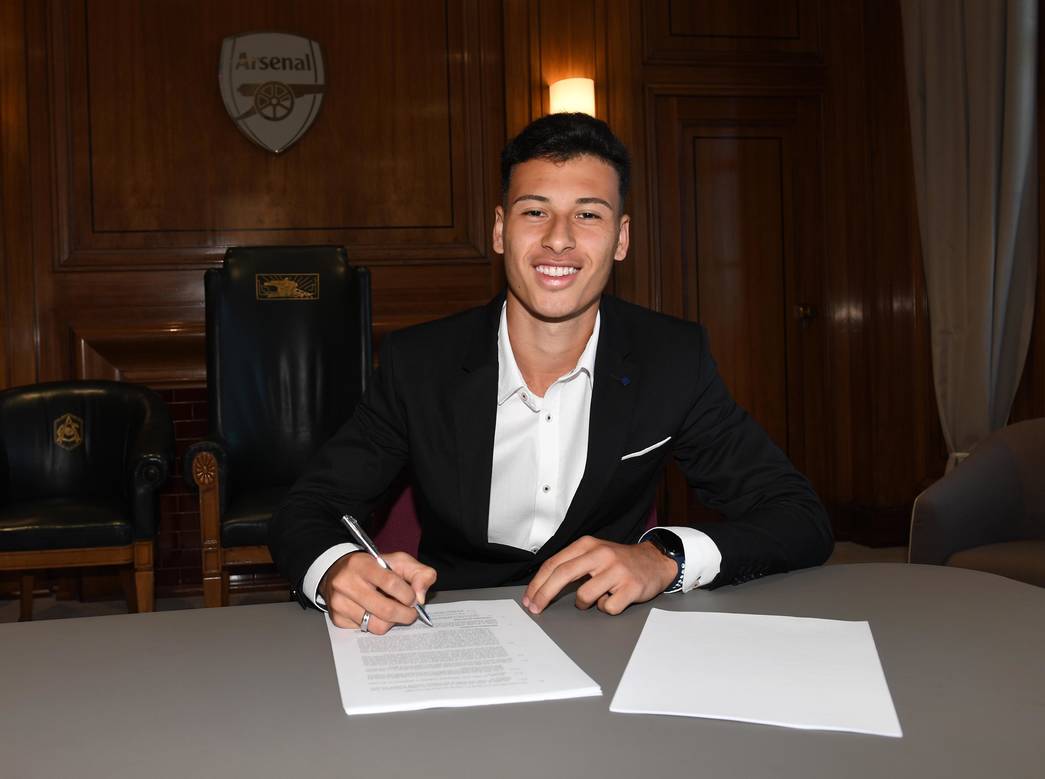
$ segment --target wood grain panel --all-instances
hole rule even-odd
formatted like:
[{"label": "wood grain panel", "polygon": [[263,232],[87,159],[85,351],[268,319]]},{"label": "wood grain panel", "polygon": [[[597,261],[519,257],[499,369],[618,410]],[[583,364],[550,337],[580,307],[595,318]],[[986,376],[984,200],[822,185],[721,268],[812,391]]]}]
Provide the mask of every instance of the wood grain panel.
[{"label": "wood grain panel", "polygon": [[[472,107],[501,92],[489,71],[498,64],[486,51],[500,42],[488,32],[501,22],[496,10],[471,0],[438,3],[374,2],[227,3],[118,0],[65,3],[55,0],[48,5],[48,68],[55,87],[49,110],[55,133],[59,264],[61,268],[211,265],[231,244],[342,243],[370,263],[417,257],[433,259],[486,258],[487,217],[482,207],[504,130]],[[256,29],[289,30],[318,40],[324,48],[328,90],[314,125],[296,144],[277,157],[248,141],[225,113],[216,78],[217,58],[224,37]]]},{"label": "wood grain panel", "polygon": [[821,26],[822,7],[817,0],[780,0],[774,3],[763,0],[650,0],[642,3],[646,62],[650,64],[686,61],[818,61],[822,55]]},{"label": "wood grain panel", "polygon": [[801,31],[799,1],[795,0],[768,3],[763,0],[667,0],[668,26],[671,35],[710,38],[759,38],[783,40],[795,40],[800,38]]},{"label": "wood grain panel", "polygon": [[693,188],[685,191],[686,208],[695,207],[695,264],[687,262],[684,272],[695,276],[697,306],[695,311],[692,299],[685,301],[686,318],[702,322],[708,330],[711,346],[721,374],[736,399],[761,423],[773,439],[786,448],[788,442],[785,298],[785,270],[791,249],[785,243],[784,220],[790,208],[781,138],[699,137],[693,138],[692,165]]},{"label": "wood grain panel", "polygon": [[26,21],[23,5],[17,0],[0,0],[0,288],[0,388],[33,383],[37,373],[35,302],[36,287],[31,227],[31,173],[29,161],[30,134],[27,108],[28,88],[26,74],[29,46],[24,35]]}]

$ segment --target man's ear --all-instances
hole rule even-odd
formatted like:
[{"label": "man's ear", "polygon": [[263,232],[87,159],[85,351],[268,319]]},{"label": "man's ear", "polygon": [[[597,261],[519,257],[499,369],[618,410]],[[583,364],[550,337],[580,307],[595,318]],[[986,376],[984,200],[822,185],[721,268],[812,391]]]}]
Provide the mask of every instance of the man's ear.
[{"label": "man's ear", "polygon": [[625,213],[621,218],[619,228],[618,239],[616,249],[614,253],[614,259],[619,262],[625,259],[630,243],[630,217]]},{"label": "man's ear", "polygon": [[493,250],[499,254],[504,254],[503,241],[504,215],[504,211],[502,206],[498,205],[495,209],[495,220],[492,233]]}]

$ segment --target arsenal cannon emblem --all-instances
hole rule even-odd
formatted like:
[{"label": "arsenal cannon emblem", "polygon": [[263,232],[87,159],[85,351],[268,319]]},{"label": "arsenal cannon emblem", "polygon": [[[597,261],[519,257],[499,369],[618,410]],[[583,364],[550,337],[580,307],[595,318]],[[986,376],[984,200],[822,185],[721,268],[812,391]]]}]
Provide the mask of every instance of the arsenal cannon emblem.
[{"label": "arsenal cannon emblem", "polygon": [[278,154],[298,140],[310,127],[319,111],[325,89],[325,78],[321,46],[317,42],[294,34],[263,32],[228,37],[223,41],[219,69],[219,85],[226,110],[242,132],[261,147]]}]

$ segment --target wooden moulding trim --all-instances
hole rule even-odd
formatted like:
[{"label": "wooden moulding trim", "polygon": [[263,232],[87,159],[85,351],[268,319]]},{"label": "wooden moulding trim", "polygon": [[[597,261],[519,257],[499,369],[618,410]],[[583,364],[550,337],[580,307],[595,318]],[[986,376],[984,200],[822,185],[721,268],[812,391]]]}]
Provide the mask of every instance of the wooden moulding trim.
[{"label": "wooden moulding trim", "polygon": [[205,382],[205,342],[204,323],[177,321],[118,324],[70,323],[73,354],[73,375],[79,379],[102,379],[132,381],[155,386]]},{"label": "wooden moulding trim", "polygon": [[236,547],[223,549],[223,558],[225,565],[269,564],[273,562],[270,552],[266,546],[248,546],[246,547]]},{"label": "wooden moulding trim", "polygon": [[149,548],[148,554],[151,562],[151,542],[136,542],[133,546],[59,549],[10,552],[0,553],[0,570],[21,570],[80,567],[99,565],[115,565],[135,562],[135,552],[139,544],[148,544]]},{"label": "wooden moulding trim", "polygon": [[[57,272],[76,272],[83,269],[97,270],[160,270],[169,269],[183,271],[220,267],[225,253],[225,246],[217,249],[177,248],[154,250],[133,248],[123,249],[78,249],[59,259]],[[349,248],[354,264],[396,265],[413,264],[435,265],[474,264],[488,264],[490,259],[481,243],[456,241],[415,243],[361,244],[354,243],[344,234],[323,241],[311,240],[307,242],[344,244]],[[260,243],[248,240],[230,240],[229,245]],[[295,241],[285,241],[285,245],[295,245],[306,241],[299,239]]]}]

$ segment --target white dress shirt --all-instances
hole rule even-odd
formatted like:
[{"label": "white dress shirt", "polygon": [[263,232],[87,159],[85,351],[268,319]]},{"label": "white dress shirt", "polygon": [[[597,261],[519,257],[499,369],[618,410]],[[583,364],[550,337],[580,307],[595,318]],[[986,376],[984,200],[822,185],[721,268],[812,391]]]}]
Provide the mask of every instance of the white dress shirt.
[{"label": "white dress shirt", "polygon": [[[488,527],[488,541],[537,553],[560,527],[581,480],[586,463],[591,400],[601,315],[597,315],[593,332],[575,367],[552,383],[543,397],[535,395],[524,382],[512,350],[505,311],[502,307],[498,335],[498,389]],[[671,591],[687,591],[711,582],[720,570],[721,552],[707,534],[690,527],[662,527],[681,538],[686,560],[682,585]],[[303,582],[304,592],[322,609],[325,605],[317,587],[328,569],[341,557],[361,547],[345,542],[325,551],[309,568]]]}]

